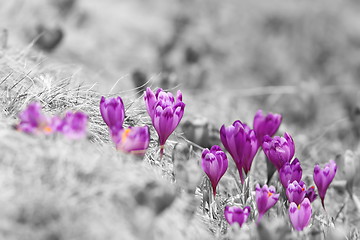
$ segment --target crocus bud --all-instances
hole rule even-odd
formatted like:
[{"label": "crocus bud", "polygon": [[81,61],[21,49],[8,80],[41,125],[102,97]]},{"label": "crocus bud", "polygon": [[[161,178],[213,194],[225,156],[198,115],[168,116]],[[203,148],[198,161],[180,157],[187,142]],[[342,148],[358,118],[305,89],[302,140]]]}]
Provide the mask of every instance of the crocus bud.
[{"label": "crocus bud", "polygon": [[33,134],[41,132],[42,133],[49,134],[53,132],[54,131],[51,126],[51,119],[50,119],[42,113],[41,106],[39,103],[32,103],[28,105],[26,109],[19,113],[19,116],[20,122],[17,126],[17,130],[27,133]]},{"label": "crocus bud", "polygon": [[115,144],[117,149],[121,151],[126,153],[130,153],[142,156],[143,155],[144,155],[149,145],[150,140],[150,136],[148,126],[143,126],[145,127],[135,127],[123,128],[117,131],[112,131],[111,133],[113,141]]},{"label": "crocus bud", "polygon": [[299,182],[301,180],[302,176],[302,169],[299,161],[296,157],[291,163],[287,161],[279,171],[279,177],[280,181],[285,189],[286,189],[291,182],[295,181]]},{"label": "crocus bud", "polygon": [[228,127],[222,126],[220,130],[220,137],[223,144],[226,149],[232,157],[238,169],[241,181],[244,182],[244,178],[242,170],[243,169],[246,175],[250,171],[252,163],[257,151],[257,141],[256,137],[255,132],[251,129],[245,124],[238,120]]},{"label": "crocus bud", "polygon": [[226,154],[222,151],[220,147],[216,145],[214,145],[210,150],[208,149],[204,149],[202,153],[202,168],[209,178],[211,182],[214,196],[216,195],[216,189],[217,185],[221,178],[225,173],[228,167],[228,162]]},{"label": "crocus bud", "polygon": [[147,111],[149,115],[152,120],[153,125],[158,134],[159,138],[159,142],[160,146],[164,146],[165,143],[168,138],[176,128],[183,117],[185,105],[182,101],[182,93],[178,90],[176,100],[170,92],[168,93],[164,91],[160,88],[154,94],[150,88],[147,88],[145,94],[144,98],[146,105]]},{"label": "crocus bud", "polygon": [[308,198],[311,204],[317,197],[317,195],[315,191],[315,187],[313,186],[312,186],[308,188],[305,195],[305,198]]},{"label": "crocus bud", "polygon": [[289,202],[294,202],[298,205],[302,202],[306,194],[306,186],[304,182],[302,181],[296,182],[298,181],[293,181],[293,182],[289,184],[286,190],[286,194]]},{"label": "crocus bud", "polygon": [[280,125],[282,120],[282,115],[278,114],[269,113],[266,115],[263,114],[262,110],[258,110],[254,118],[253,125],[254,131],[255,131],[259,146],[261,146],[263,142],[263,138],[267,135],[271,137],[275,134],[278,129]]},{"label": "crocus bud", "polygon": [[313,178],[314,176],[314,181],[317,187],[319,195],[321,199],[323,207],[325,208],[324,201],[324,197],[325,199],[326,192],[330,184],[334,178],[337,170],[337,166],[334,160],[330,160],[322,169],[320,167],[317,163],[314,168],[314,173]]},{"label": "crocus bud", "polygon": [[302,231],[310,222],[312,214],[312,208],[309,199],[305,198],[299,205],[293,202],[290,203],[289,210],[289,214],[291,222],[294,228],[298,231]]},{"label": "crocus bud", "polygon": [[85,137],[87,128],[88,116],[85,114],[81,112],[74,112],[76,113],[71,112],[67,112],[65,116],[62,121],[59,131],[67,137],[71,139],[79,139]]},{"label": "crocus bud", "polygon": [[285,163],[290,161],[293,157],[295,152],[295,147],[294,142],[291,136],[287,133],[286,134],[285,132],[284,137],[275,136],[274,138],[267,136],[264,137],[264,141],[262,146],[265,154],[270,161],[272,163],[273,163],[277,170],[280,170]]},{"label": "crocus bud", "polygon": [[269,186],[265,185],[261,188],[259,184],[257,184],[256,187],[255,197],[256,199],[256,203],[259,214],[257,222],[259,222],[263,216],[269,209],[275,205],[279,198],[279,194],[277,194],[274,186],[267,187]]},{"label": "crocus bud", "polygon": [[105,99],[105,97],[102,97],[100,103],[100,112],[103,119],[105,123],[106,123],[110,130],[115,131],[117,131],[114,129],[120,129],[124,126],[123,125],[125,114],[123,101],[122,101],[121,97]]},{"label": "crocus bud", "polygon": [[225,218],[230,225],[233,225],[234,223],[238,223],[240,227],[247,221],[248,217],[250,214],[251,210],[250,206],[246,206],[242,209],[239,207],[234,206],[230,207],[231,206],[226,206],[224,210],[224,214]]}]

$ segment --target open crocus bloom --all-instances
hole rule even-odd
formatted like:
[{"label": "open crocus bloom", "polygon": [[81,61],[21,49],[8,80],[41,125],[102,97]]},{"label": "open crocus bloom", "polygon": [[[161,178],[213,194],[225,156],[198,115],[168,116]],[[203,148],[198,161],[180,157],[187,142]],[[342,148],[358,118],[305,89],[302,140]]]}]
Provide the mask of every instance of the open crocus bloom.
[{"label": "open crocus bloom", "polygon": [[255,131],[259,146],[261,146],[263,142],[263,138],[267,135],[271,137],[275,134],[278,129],[280,125],[282,120],[282,116],[279,114],[268,113],[267,115],[264,115],[262,110],[258,110],[255,116],[254,115],[253,127],[254,131]]},{"label": "open crocus bloom", "polygon": [[222,126],[220,130],[220,137],[223,144],[226,149],[232,157],[238,169],[240,177],[242,183],[244,182],[243,169],[246,175],[250,171],[252,163],[258,149],[256,136],[254,131],[245,124],[238,120],[228,127]]},{"label": "open crocus bloom", "polygon": [[294,228],[298,231],[302,231],[310,222],[312,214],[312,208],[309,199],[305,198],[304,199],[298,206],[295,202],[290,203],[289,210],[289,216],[292,224]]},{"label": "open crocus bloom", "polygon": [[267,136],[264,137],[264,141],[262,146],[265,154],[270,161],[272,163],[273,163],[277,170],[280,170],[286,162],[291,162],[289,161],[293,158],[295,151],[295,147],[294,142],[291,136],[287,133],[286,134],[285,132],[284,137],[275,136],[274,138]]},{"label": "open crocus bloom", "polygon": [[322,202],[323,207],[325,207],[324,205],[324,201],[327,189],[334,178],[337,170],[337,166],[334,160],[330,160],[321,170],[320,166],[317,164],[315,165],[314,170],[314,176],[313,174],[314,181],[318,189],[318,192]]},{"label": "open crocus bloom", "polygon": [[159,136],[159,142],[160,146],[164,146],[168,138],[176,128],[183,117],[185,105],[182,101],[182,93],[178,90],[176,100],[170,92],[168,93],[162,90],[161,88],[157,89],[155,95],[150,88],[147,88],[145,94],[144,98],[146,105],[147,111],[152,120],[152,123]]},{"label": "open crocus bloom", "polygon": [[275,187],[271,186],[269,188],[266,184],[261,188],[259,184],[258,185],[257,183],[255,191],[256,189],[255,195],[258,212],[259,214],[257,222],[259,222],[263,216],[269,209],[275,205],[279,198],[280,194],[276,193]]},{"label": "open crocus bloom", "polygon": [[302,169],[299,161],[296,157],[291,163],[288,162],[287,161],[279,171],[279,177],[280,181],[285,189],[288,187],[288,184],[294,181],[300,181],[302,177]]},{"label": "open crocus bloom", "polygon": [[302,202],[306,194],[306,186],[304,182],[302,181],[297,182],[296,180],[289,184],[286,190],[286,194],[289,202],[294,202],[298,205]]},{"label": "open crocus bloom", "polygon": [[221,149],[219,146],[215,145],[209,150],[210,149],[204,149],[202,153],[202,168],[209,178],[211,182],[214,196],[216,195],[216,188],[221,178],[225,173],[228,167],[228,161],[226,155]]},{"label": "open crocus bloom", "polygon": [[79,112],[74,112],[68,111],[62,121],[62,123],[58,123],[57,127],[58,131],[59,131],[67,137],[71,139],[78,139],[82,138],[86,136],[87,127],[88,117],[85,113]]},{"label": "open crocus bloom", "polygon": [[51,134],[54,130],[52,127],[52,122],[50,118],[46,116],[42,113],[41,105],[38,103],[32,103],[28,105],[26,109],[19,113],[19,116],[20,122],[17,126],[17,130],[28,133],[34,134],[39,133]]},{"label": "open crocus bloom", "polygon": [[112,138],[115,144],[117,149],[122,151],[126,153],[130,153],[138,155],[144,155],[149,145],[150,140],[150,136],[148,126],[143,126],[145,127],[135,127],[123,128],[115,132],[112,132]]},{"label": "open crocus bloom", "polygon": [[120,97],[114,98],[105,99],[105,97],[102,97],[100,103],[100,112],[102,117],[104,121],[110,129],[116,131],[113,129],[121,129],[123,126],[124,119],[125,115],[124,106],[122,99]]},{"label": "open crocus bloom", "polygon": [[247,221],[249,214],[250,216],[251,208],[248,206],[246,206],[242,209],[239,207],[234,206],[230,207],[231,206],[226,206],[224,210],[224,214],[225,218],[230,225],[233,225],[234,223],[238,223],[240,227]]}]

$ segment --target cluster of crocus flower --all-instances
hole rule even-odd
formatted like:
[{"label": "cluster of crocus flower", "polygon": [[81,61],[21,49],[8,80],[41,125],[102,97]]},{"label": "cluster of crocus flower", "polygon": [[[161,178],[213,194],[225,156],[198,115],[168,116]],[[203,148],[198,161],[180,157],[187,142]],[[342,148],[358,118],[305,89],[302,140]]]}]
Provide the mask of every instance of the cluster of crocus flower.
[{"label": "cluster of crocus flower", "polygon": [[[264,141],[264,137],[267,136],[271,137],[276,133],[279,128],[282,121],[282,116],[279,114],[269,113],[265,115],[262,110],[258,110],[254,118],[253,123],[253,127],[256,134],[258,140],[258,144],[259,148],[263,146],[262,145]],[[269,161],[268,158],[266,162],[267,168],[268,178],[268,182],[270,181],[276,169]]]},{"label": "cluster of crocus flower", "polygon": [[[299,231],[301,230],[309,224],[311,217],[312,211],[309,199],[305,198],[308,192],[313,195],[311,197],[313,201],[317,197],[311,189],[306,190],[305,182],[301,181],[302,175],[302,169],[299,160],[296,158],[292,160],[295,154],[295,145],[291,135],[285,132],[283,136],[277,136],[271,137],[271,135],[267,135],[263,136],[262,147],[263,151],[268,159],[278,172],[279,178],[280,181],[286,191],[286,195],[290,203],[289,214],[290,220],[295,229]],[[270,129],[268,133],[274,133]],[[280,120],[276,121],[280,123]],[[293,208],[295,204],[296,208]],[[260,210],[259,215],[260,217]]]},{"label": "cluster of crocus flower", "polygon": [[145,94],[144,99],[146,104],[146,108],[149,115],[152,121],[152,123],[158,135],[161,152],[162,153],[165,144],[168,138],[176,128],[180,122],[183,116],[184,112],[185,105],[182,101],[182,94],[180,90],[177,93],[176,100],[172,94],[173,93],[162,91],[164,90],[159,87],[155,93],[149,88],[147,88]]},{"label": "cluster of crocus flower", "polygon": [[130,153],[142,156],[144,155],[149,145],[150,139],[150,135],[149,130],[147,126],[137,127],[132,127],[124,128],[123,125],[125,117],[125,110],[123,100],[119,97],[106,99],[105,97],[102,97],[100,101],[100,112],[103,119],[109,128],[109,132],[114,143],[117,149],[125,153]]},{"label": "cluster of crocus flower", "polygon": [[[258,212],[257,222],[258,224],[266,212],[276,204],[279,199],[280,195],[281,194],[277,193],[274,186],[268,186],[265,184],[262,188],[258,183],[255,189],[255,200]],[[226,206],[224,212],[225,218],[230,225],[236,222],[238,222],[241,227],[248,217],[250,213],[251,207],[247,206],[242,209],[238,207],[233,206],[233,207]]]},{"label": "cluster of crocus flower", "polygon": [[[314,186],[307,188],[305,183],[302,180],[302,168],[299,160],[294,158],[295,152],[295,144],[291,135],[285,132],[283,136],[273,136],[280,126],[282,119],[281,115],[270,113],[266,115],[259,109],[254,118],[253,129],[238,120],[228,127],[222,126],[220,130],[220,138],[225,148],[230,154],[235,163],[238,170],[241,182],[244,184],[244,176],[249,174],[253,160],[259,148],[261,147],[268,160],[278,172],[279,180],[284,188],[289,204],[289,217],[294,229],[301,231],[310,223],[312,212],[311,204],[317,197]],[[216,193],[216,187],[220,179],[224,174],[228,166],[226,155],[219,146],[214,146],[211,150],[205,149],[202,155],[202,168],[209,178],[212,185],[214,197]],[[265,185],[262,187],[257,183],[255,190],[255,197],[258,213],[258,217],[257,222],[259,222],[266,212],[279,200],[280,194],[276,192],[274,187]],[[336,162],[330,161],[322,170],[317,164],[314,169],[314,181],[317,187],[323,206],[326,192],[336,173]],[[246,221],[250,212],[250,207],[242,208],[226,206],[224,213],[227,221],[231,225],[237,221],[241,227]]]},{"label": "cluster of crocus flower", "polygon": [[[150,134],[148,126],[123,128],[123,125],[125,117],[125,109],[121,97],[105,99],[103,96],[100,101],[100,112],[103,119],[107,125],[112,139],[115,144],[117,149],[127,153],[131,153],[139,155],[144,155],[149,145],[150,139]],[[161,152],[162,155],[164,146],[169,137],[176,128],[183,117],[185,105],[182,101],[182,93],[178,90],[176,100],[170,92],[166,92],[159,88],[155,93],[149,88],[147,88],[144,94],[144,98],[147,111],[152,121],[152,123],[158,135]]]},{"label": "cluster of crocus flower", "polygon": [[220,135],[221,141],[226,149],[230,154],[236,165],[238,170],[241,182],[244,183],[244,172],[246,176],[247,176],[251,169],[252,163],[255,156],[260,146],[262,146],[265,139],[270,137],[274,135],[278,129],[281,123],[282,119],[281,115],[277,114],[270,113],[267,115],[263,114],[262,110],[258,110],[254,117],[253,124],[253,130],[247,125],[238,120],[228,127],[222,126],[220,130]]},{"label": "cluster of crocus flower", "polygon": [[[310,202],[308,198],[306,198],[308,192],[305,184],[302,180],[302,170],[300,162],[297,158],[293,159],[295,152],[295,145],[293,139],[288,133],[284,133],[284,137],[276,136],[272,138],[269,136],[265,136],[262,147],[265,154],[270,161],[278,171],[279,179],[286,192],[286,195],[290,204],[289,211],[289,215],[290,221],[295,229],[299,231],[303,230],[310,222],[312,214],[312,210]],[[317,196],[313,194],[311,198],[314,200]],[[314,193],[309,188],[309,194]]]},{"label": "cluster of crocus flower", "polygon": [[82,138],[86,136],[86,132],[88,119],[87,115],[81,112],[72,112],[70,111],[66,112],[65,116],[63,117],[56,116],[50,117],[42,113],[42,109],[39,103],[35,102],[28,105],[26,109],[19,113],[19,117],[20,121],[16,128],[19,131],[31,134],[43,134],[47,135],[55,133],[60,133],[71,139],[78,139]]},{"label": "cluster of crocus flower", "polygon": [[[279,180],[284,188],[289,205],[289,218],[295,230],[301,231],[310,224],[312,213],[311,203],[316,199],[317,195],[313,186],[307,188],[305,183],[302,179],[302,168],[299,160],[295,157],[295,144],[290,134],[285,132],[283,136],[274,136],[282,121],[281,115],[270,113],[265,116],[260,109],[255,115],[252,129],[247,125],[238,120],[228,127],[222,126],[220,130],[220,138],[225,149],[229,152],[237,167],[242,184],[244,184],[245,178],[249,175],[254,158],[260,147],[269,161],[278,172]],[[107,99],[103,96],[100,101],[100,113],[109,130],[110,136],[117,149],[123,152],[143,156],[148,148],[150,140],[150,134],[148,126],[133,126],[124,128],[125,110],[123,100],[119,97]],[[49,117],[43,114],[40,103],[31,103],[19,115],[20,123],[16,126],[17,130],[31,134],[50,134],[58,132],[72,139],[78,139],[85,136],[88,116],[81,112],[68,112],[62,117],[57,116]],[[182,101],[182,93],[178,91],[176,98],[171,94],[159,89],[155,93],[148,87],[144,97],[146,108],[158,136],[161,156],[167,140],[179,124],[183,116],[185,105]],[[208,149],[203,149],[201,166],[211,183],[213,194],[215,198],[218,183],[228,169],[228,161],[227,156],[220,146],[215,145]],[[260,222],[264,215],[278,202],[280,195],[273,186],[264,185],[260,187],[258,183],[255,188],[255,200],[258,213],[257,222]],[[332,160],[322,168],[317,164],[314,168],[313,178],[323,206],[325,208],[324,200],[328,188],[335,176],[337,169],[336,162]],[[237,222],[240,227],[246,222],[252,210],[248,205],[243,208],[235,206],[225,206],[224,215],[230,226]]]}]

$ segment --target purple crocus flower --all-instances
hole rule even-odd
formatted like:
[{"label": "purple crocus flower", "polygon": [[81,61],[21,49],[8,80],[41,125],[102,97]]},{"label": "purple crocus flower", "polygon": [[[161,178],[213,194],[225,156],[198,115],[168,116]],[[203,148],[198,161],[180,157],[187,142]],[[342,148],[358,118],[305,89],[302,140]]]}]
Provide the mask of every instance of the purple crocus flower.
[{"label": "purple crocus flower", "polygon": [[296,180],[289,184],[286,190],[286,195],[288,199],[289,203],[294,202],[298,205],[302,202],[306,194],[306,186],[304,182],[302,181],[296,181]]},{"label": "purple crocus flower", "polygon": [[313,174],[314,181],[317,187],[319,195],[321,199],[323,207],[325,208],[324,204],[324,200],[326,193],[327,190],[330,184],[334,178],[337,170],[337,166],[334,160],[330,160],[329,163],[326,164],[322,170],[318,164],[315,165],[314,170],[314,176]]},{"label": "purple crocus flower", "polygon": [[264,137],[264,141],[262,146],[265,154],[270,161],[272,163],[273,163],[277,170],[280,170],[285,163],[290,161],[293,157],[295,152],[295,147],[294,142],[291,136],[287,133],[286,134],[285,132],[284,137],[275,136],[274,138],[267,136]]},{"label": "purple crocus flower", "polygon": [[308,198],[306,198],[298,205],[293,202],[290,203],[289,210],[289,214],[291,222],[294,228],[298,231],[302,231],[310,222],[312,214],[312,208],[310,202]]},{"label": "purple crocus flower", "polygon": [[209,150],[210,149],[204,149],[202,153],[202,168],[209,178],[211,182],[214,196],[216,195],[216,189],[217,185],[221,178],[225,173],[228,167],[228,160],[226,155],[219,146],[215,145]]},{"label": "purple crocus flower", "polygon": [[101,97],[100,104],[100,112],[102,117],[104,121],[111,130],[116,131],[122,128],[124,120],[125,114],[123,101],[122,101],[121,97],[105,99],[105,97]]},{"label": "purple crocus flower", "polygon": [[223,144],[226,149],[230,154],[235,162],[239,172],[240,178],[242,183],[244,182],[244,178],[242,170],[243,169],[246,175],[250,171],[252,163],[258,149],[256,136],[254,131],[245,124],[238,120],[228,127],[222,126],[220,130],[220,137]]},{"label": "purple crocus flower", "polygon": [[178,90],[176,100],[171,92],[167,93],[160,88],[155,93],[149,88],[147,88],[145,94],[144,98],[146,105],[147,111],[152,120],[153,125],[158,134],[159,138],[159,143],[162,148],[168,138],[176,128],[183,117],[185,105],[182,101],[182,93]]},{"label": "purple crocus flower", "polygon": [[307,191],[306,190],[305,198],[308,198],[311,204],[317,197],[317,195],[315,191],[315,187],[314,186],[310,186],[312,187],[309,187]]},{"label": "purple crocus flower", "polygon": [[69,111],[62,120],[62,124],[56,123],[58,124],[57,129],[66,136],[71,139],[79,139],[85,137],[87,128],[88,117],[85,113],[79,112],[73,112]]},{"label": "purple crocus flower", "polygon": [[295,180],[299,182],[301,180],[302,176],[302,169],[299,161],[296,157],[291,163],[287,161],[279,171],[279,177],[280,181],[285,189],[289,186],[287,185]]},{"label": "purple crocus flower", "polygon": [[268,136],[272,137],[275,134],[279,127],[282,121],[282,116],[279,114],[268,113],[267,115],[264,115],[262,110],[258,110],[254,118],[253,124],[253,128],[256,134],[259,145],[260,146],[262,145],[264,136],[268,135]]},{"label": "purple crocus flower", "polygon": [[234,206],[230,207],[231,206],[226,206],[224,210],[224,214],[225,218],[230,225],[233,225],[234,223],[238,223],[240,227],[247,221],[248,217],[250,214],[251,210],[250,206],[246,206],[242,209],[239,207]]},{"label": "purple crocus flower", "polygon": [[115,144],[117,149],[122,151],[126,153],[130,153],[142,156],[143,155],[144,155],[149,145],[150,139],[150,135],[149,130],[147,126],[143,126],[145,127],[135,127],[123,128],[115,132],[113,130],[112,135],[112,139]]},{"label": "purple crocus flower", "polygon": [[255,195],[257,207],[259,214],[257,222],[259,222],[263,216],[269,209],[275,205],[279,198],[279,194],[277,194],[274,186],[267,187],[269,186],[265,185],[261,188],[259,184],[258,185],[257,183],[255,191],[256,189]]},{"label": "purple crocus flower", "polygon": [[46,116],[42,113],[41,105],[38,103],[32,103],[28,105],[26,109],[19,113],[19,116],[20,122],[17,126],[17,130],[32,134],[41,132],[47,134],[49,134],[53,132],[53,130],[51,126],[51,120]]}]

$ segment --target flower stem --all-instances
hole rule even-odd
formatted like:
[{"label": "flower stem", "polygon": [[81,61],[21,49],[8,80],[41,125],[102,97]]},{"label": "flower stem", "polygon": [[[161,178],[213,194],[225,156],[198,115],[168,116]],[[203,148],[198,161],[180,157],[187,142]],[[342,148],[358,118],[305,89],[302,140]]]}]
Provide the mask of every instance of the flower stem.
[{"label": "flower stem", "polygon": [[164,153],[164,148],[165,146],[164,145],[160,145],[160,162],[162,160]]},{"label": "flower stem", "polygon": [[261,219],[262,219],[263,215],[261,214],[259,214],[257,219],[256,224],[257,226],[259,224]]}]

